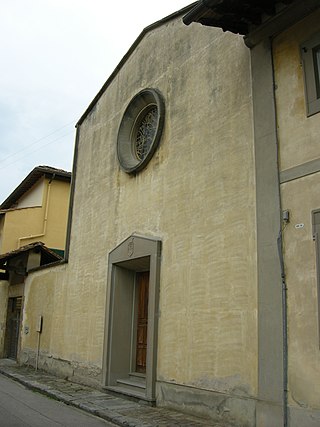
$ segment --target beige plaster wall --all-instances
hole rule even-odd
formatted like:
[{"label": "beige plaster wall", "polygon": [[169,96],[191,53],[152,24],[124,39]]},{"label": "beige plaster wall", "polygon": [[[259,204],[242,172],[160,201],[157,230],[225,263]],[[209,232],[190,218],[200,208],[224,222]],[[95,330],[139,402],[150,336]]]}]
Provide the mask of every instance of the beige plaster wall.
[{"label": "beige plaster wall", "polygon": [[20,359],[21,363],[35,365],[36,356],[38,345],[38,333],[36,329],[39,316],[43,316],[43,327],[40,338],[39,353],[39,368],[44,369],[64,377],[70,377],[75,381],[86,382],[91,385],[101,386],[101,363],[103,340],[103,331],[105,300],[105,282],[97,276],[97,282],[95,275],[90,268],[81,281],[75,271],[69,269],[67,263],[56,267],[51,267],[29,274],[25,283],[25,299],[22,329],[21,352]]},{"label": "beige plaster wall", "polygon": [[[42,339],[42,348],[59,358],[102,367],[108,253],[132,233],[160,237],[163,242],[161,269],[158,362],[158,380],[192,385],[211,390],[229,391],[236,388],[238,393],[254,395],[257,387],[257,321],[255,188],[249,51],[244,45],[242,38],[217,30],[194,25],[186,28],[179,17],[146,34],[79,129],[79,148],[69,262],[68,266],[29,275],[26,283],[27,321],[31,324],[48,287],[48,295],[53,302],[53,311],[48,317],[48,337]],[[162,93],[166,107],[165,127],[160,146],[147,168],[136,176],[130,176],[120,170],[116,154],[117,131],[126,106],[137,92],[146,87],[154,87]],[[24,336],[23,347],[35,348],[35,337]]]},{"label": "beige plaster wall", "polygon": [[[318,297],[317,292],[315,246],[312,233],[312,210],[320,208],[319,195],[320,173],[315,174],[296,179],[281,185],[282,208],[290,211],[290,223],[284,226],[284,253],[288,292],[289,376],[289,405],[298,408],[320,408],[320,391],[318,385],[320,381],[320,362],[318,320]],[[278,127],[281,165],[282,170],[297,166],[314,159],[319,159],[320,113],[307,118],[306,114],[302,67],[300,59],[300,44],[320,30],[320,12],[316,12],[277,37],[274,42],[274,54]]]},{"label": "beige plaster wall", "polygon": [[[1,253],[5,253],[23,246],[38,241],[43,241],[49,248],[64,249],[65,245],[66,231],[69,203],[70,183],[67,182],[54,180],[49,185],[49,180],[45,179],[38,184],[42,191],[42,202],[40,207],[25,208],[10,210],[5,213],[5,217],[2,228]],[[38,186],[35,188],[36,196],[39,197],[39,191]],[[31,199],[31,192],[27,198]],[[46,217],[46,210],[47,212],[47,220]]]},{"label": "beige plaster wall", "polygon": [[306,109],[302,66],[300,54],[300,47],[302,43],[310,38],[316,33],[320,31],[320,11],[318,11],[281,34],[275,38],[273,46],[274,56],[276,95],[278,127],[280,146],[280,170],[285,170],[315,159],[319,159],[319,138],[320,126],[319,113],[310,117],[306,117]]},{"label": "beige plaster wall", "polygon": [[[288,327],[289,333],[289,390],[290,402],[293,406],[320,408],[320,391],[319,387],[320,379],[320,360],[318,322],[318,302],[316,274],[315,244],[313,240],[311,210],[320,208],[319,198],[320,172],[301,179],[287,183],[282,186],[282,198],[283,208],[290,210],[291,220],[284,231],[285,264],[287,277],[288,295],[289,323]],[[303,228],[296,228],[296,224],[303,224]]]}]

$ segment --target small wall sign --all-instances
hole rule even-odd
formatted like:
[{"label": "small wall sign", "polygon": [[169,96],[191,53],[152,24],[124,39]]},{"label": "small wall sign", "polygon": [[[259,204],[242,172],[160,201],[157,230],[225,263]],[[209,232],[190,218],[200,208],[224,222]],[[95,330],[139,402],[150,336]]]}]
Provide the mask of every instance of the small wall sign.
[{"label": "small wall sign", "polygon": [[300,224],[297,224],[296,223],[295,228],[298,229],[304,228],[304,223],[298,223]]}]

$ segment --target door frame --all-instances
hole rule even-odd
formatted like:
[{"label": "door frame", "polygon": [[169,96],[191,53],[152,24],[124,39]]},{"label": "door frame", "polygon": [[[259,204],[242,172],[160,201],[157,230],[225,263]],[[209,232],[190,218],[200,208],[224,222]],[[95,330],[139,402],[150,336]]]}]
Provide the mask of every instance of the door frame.
[{"label": "door frame", "polygon": [[134,234],[129,237],[109,253],[108,266],[107,300],[106,305],[105,328],[103,359],[103,386],[115,386],[117,378],[130,373],[132,361],[132,340],[134,324],[135,277],[137,272],[149,271],[149,291],[148,314],[147,345],[146,370],[146,379],[145,400],[154,401],[156,396],[156,377],[159,304],[160,274],[161,248],[161,240],[157,238],[141,236]]}]

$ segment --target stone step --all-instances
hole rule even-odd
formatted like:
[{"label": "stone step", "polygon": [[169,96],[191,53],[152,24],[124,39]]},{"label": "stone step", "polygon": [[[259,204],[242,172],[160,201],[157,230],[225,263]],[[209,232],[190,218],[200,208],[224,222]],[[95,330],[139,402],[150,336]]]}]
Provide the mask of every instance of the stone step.
[{"label": "stone step", "polygon": [[146,401],[145,391],[141,389],[137,388],[133,389],[127,388],[126,386],[122,385],[116,385],[118,386],[113,386],[103,387],[110,392],[115,393],[113,394],[118,395],[126,397],[134,398],[134,400],[142,400]]},{"label": "stone step", "polygon": [[129,377],[131,378],[120,379],[116,380],[118,385],[126,387],[126,388],[135,390],[136,389],[145,390],[146,387],[145,382],[145,378],[143,382],[139,377],[138,379],[135,377]]},{"label": "stone step", "polygon": [[139,382],[145,385],[146,381],[146,375],[144,374],[134,372],[130,372],[132,373],[129,373],[129,379],[135,381],[135,382]]}]

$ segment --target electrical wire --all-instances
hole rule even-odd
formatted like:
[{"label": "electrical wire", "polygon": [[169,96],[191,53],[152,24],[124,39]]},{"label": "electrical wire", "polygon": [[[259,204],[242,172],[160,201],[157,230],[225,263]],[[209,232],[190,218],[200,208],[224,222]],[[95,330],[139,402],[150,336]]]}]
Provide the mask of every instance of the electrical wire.
[{"label": "electrical wire", "polygon": [[[71,130],[73,131],[69,131],[63,135],[62,135],[55,139],[43,145],[35,150],[32,151],[3,166],[0,166],[0,170],[6,169],[6,168],[19,161],[42,149],[47,146],[61,139],[74,132],[74,129]],[[24,149],[20,151],[14,154],[18,154],[23,151],[24,151]],[[33,145],[35,144],[30,144],[29,147]]]},{"label": "electrical wire", "polygon": [[[10,154],[7,156],[1,159],[0,158],[0,163],[2,163],[6,161],[10,158],[26,150],[42,141],[47,138],[48,138],[66,127],[71,125],[75,123],[75,121],[73,121],[66,124],[61,127],[56,129],[49,134],[45,136],[44,136],[28,145],[23,148],[22,149]],[[47,145],[49,144],[44,144],[43,147]],[[51,142],[53,142],[57,140],[57,139],[53,141]],[[34,151],[31,153],[30,153],[31,155]],[[11,162],[10,165],[12,164]]]}]

